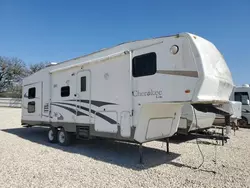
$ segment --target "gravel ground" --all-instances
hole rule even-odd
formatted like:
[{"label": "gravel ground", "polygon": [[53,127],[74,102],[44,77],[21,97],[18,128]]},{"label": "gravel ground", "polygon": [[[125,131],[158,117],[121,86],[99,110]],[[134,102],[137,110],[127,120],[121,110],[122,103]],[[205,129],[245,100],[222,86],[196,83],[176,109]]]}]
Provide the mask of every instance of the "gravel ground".
[{"label": "gravel ground", "polygon": [[105,140],[77,141],[71,146],[67,147],[63,147],[53,144],[47,143],[46,128],[22,128],[20,124],[20,109],[0,108],[0,187],[103,187],[151,187],[210,187],[250,187],[250,129],[240,129],[235,135],[231,134],[231,139],[223,146],[219,145],[215,146],[215,141],[199,139],[200,147],[204,155],[204,163],[199,169],[195,169],[201,164],[202,159],[195,140],[177,141],[177,140],[170,142],[170,154],[165,154],[166,144],[156,141],[145,144],[144,153],[145,165],[138,165],[138,147],[134,145]]}]

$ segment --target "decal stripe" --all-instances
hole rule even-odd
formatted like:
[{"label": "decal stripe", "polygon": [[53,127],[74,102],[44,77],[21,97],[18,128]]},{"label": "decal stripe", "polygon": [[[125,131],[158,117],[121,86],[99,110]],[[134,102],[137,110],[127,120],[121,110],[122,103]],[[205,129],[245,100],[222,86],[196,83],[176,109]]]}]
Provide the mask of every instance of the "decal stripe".
[{"label": "decal stripe", "polygon": [[174,75],[181,76],[194,77],[198,77],[198,72],[196,71],[183,71],[185,70],[181,71],[183,70],[178,71],[174,70],[158,70],[157,73],[164,74]]},{"label": "decal stripe", "polygon": [[58,104],[52,103],[51,105],[57,106],[67,110],[73,113],[74,114],[78,113],[77,114],[77,116],[88,116],[88,115],[82,112],[78,111],[76,113],[76,110],[68,107],[63,106]]},{"label": "decal stripe", "polygon": [[[99,107],[106,105],[116,105],[118,104],[112,103],[101,101],[99,101],[91,100],[91,105],[92,104]],[[89,104],[90,102],[89,100],[82,100],[72,99],[67,101],[75,101],[79,102],[79,101],[83,103]]]},{"label": "decal stripe", "polygon": [[[90,109],[91,113],[95,114],[99,117],[105,120],[111,124],[117,124],[117,122],[109,117],[106,116],[100,113],[95,111],[95,110]],[[66,103],[58,102],[56,103],[61,104],[72,106],[76,106],[75,104]],[[89,111],[89,108],[78,105],[77,105],[78,107],[82,109],[82,110]]]}]

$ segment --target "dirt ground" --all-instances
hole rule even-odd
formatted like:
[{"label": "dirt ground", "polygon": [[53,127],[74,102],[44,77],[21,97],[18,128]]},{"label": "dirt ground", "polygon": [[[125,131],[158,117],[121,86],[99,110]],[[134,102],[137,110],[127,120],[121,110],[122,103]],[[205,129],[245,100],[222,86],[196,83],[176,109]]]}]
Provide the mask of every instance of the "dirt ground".
[{"label": "dirt ground", "polygon": [[204,162],[198,170],[197,168],[203,161],[195,139],[186,139],[180,140],[170,139],[170,153],[166,154],[166,146],[164,142],[156,141],[145,144],[144,149],[144,166],[138,163],[139,159],[138,146],[132,144],[117,142],[110,140],[105,140],[75,141],[71,146],[63,147],[56,144],[51,144],[47,142],[47,129],[38,127],[28,128],[23,128],[20,123],[21,117],[21,110],[10,108],[0,108],[0,186],[5,188],[10,187],[121,187],[193,187],[250,187],[250,129],[246,129],[240,128],[235,135],[232,133],[228,142],[222,147],[220,141],[217,145],[215,140],[198,139],[198,143],[204,156]]}]

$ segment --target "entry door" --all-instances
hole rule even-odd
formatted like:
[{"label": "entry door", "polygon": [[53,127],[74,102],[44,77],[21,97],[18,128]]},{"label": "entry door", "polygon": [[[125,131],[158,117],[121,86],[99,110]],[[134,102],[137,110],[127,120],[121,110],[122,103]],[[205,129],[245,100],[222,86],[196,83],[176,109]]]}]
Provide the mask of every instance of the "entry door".
[{"label": "entry door", "polygon": [[91,111],[90,112],[91,106],[90,96],[91,84],[91,75],[90,70],[83,70],[79,72],[78,71],[76,78],[77,78],[76,85],[76,96],[75,94],[77,104],[76,107],[76,123],[86,124],[90,123]]}]

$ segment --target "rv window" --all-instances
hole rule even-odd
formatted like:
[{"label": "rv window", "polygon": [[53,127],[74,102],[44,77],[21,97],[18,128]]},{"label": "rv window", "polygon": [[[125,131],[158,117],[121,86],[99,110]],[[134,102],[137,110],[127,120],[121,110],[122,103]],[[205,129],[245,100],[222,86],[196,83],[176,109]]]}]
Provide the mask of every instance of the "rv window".
[{"label": "rv window", "polygon": [[247,104],[247,100],[249,100],[249,97],[248,92],[235,92],[234,96],[235,94],[235,101],[243,102],[242,103],[243,105]]},{"label": "rv window", "polygon": [[70,87],[68,86],[63,86],[65,87],[61,87],[61,97],[66,97],[70,95]]},{"label": "rv window", "polygon": [[28,98],[31,99],[35,98],[36,96],[36,89],[34,86],[33,88],[29,88],[28,93]]},{"label": "rv window", "polygon": [[152,75],[156,73],[156,53],[152,52],[152,53],[145,54],[138,56],[134,57],[132,61],[132,68],[133,76],[135,77],[139,77]]},{"label": "rv window", "polygon": [[28,102],[28,113],[34,113],[35,111],[35,103],[33,100],[32,102]]},{"label": "rv window", "polygon": [[82,77],[81,78],[81,92],[87,91],[86,90],[86,76]]}]

